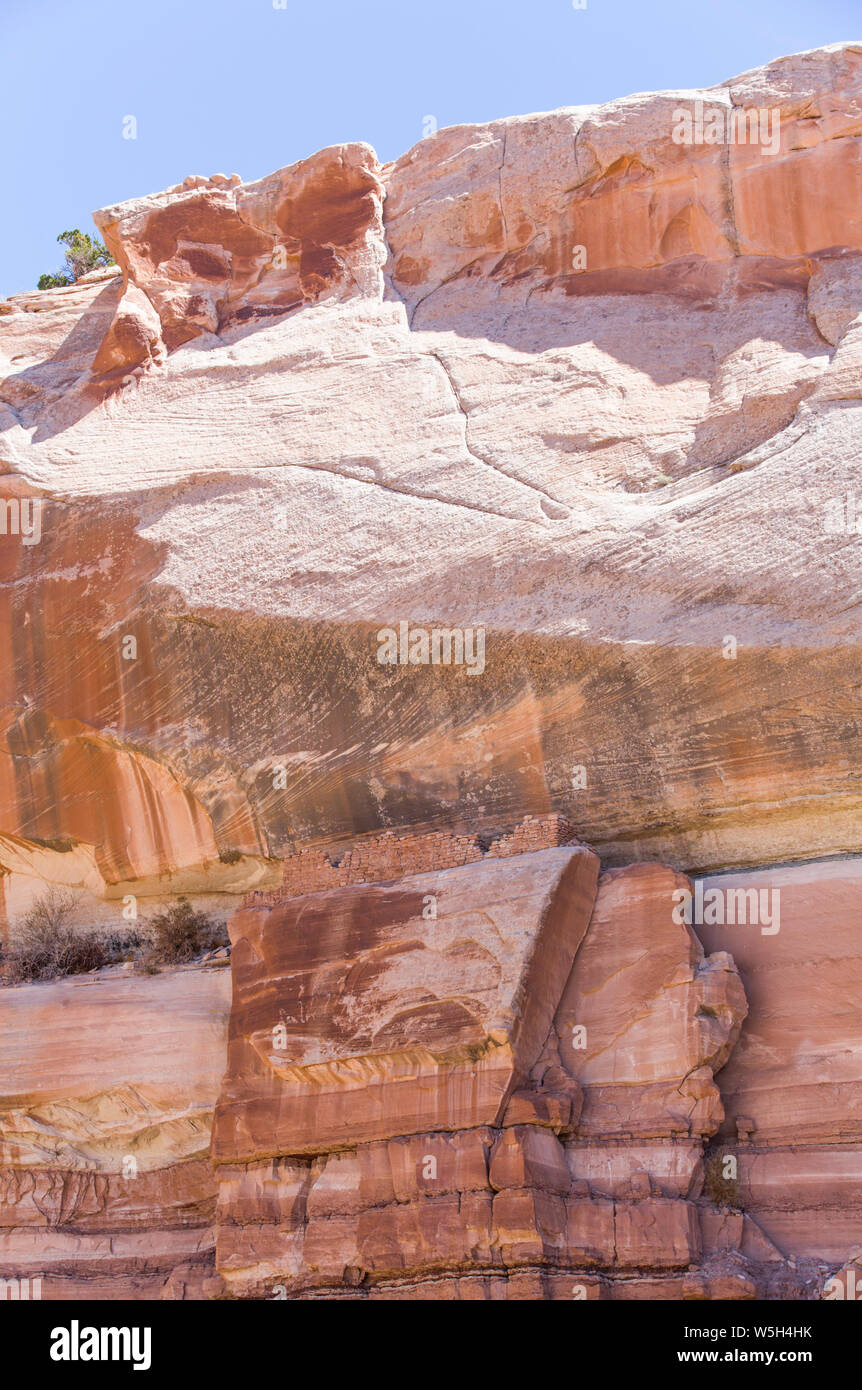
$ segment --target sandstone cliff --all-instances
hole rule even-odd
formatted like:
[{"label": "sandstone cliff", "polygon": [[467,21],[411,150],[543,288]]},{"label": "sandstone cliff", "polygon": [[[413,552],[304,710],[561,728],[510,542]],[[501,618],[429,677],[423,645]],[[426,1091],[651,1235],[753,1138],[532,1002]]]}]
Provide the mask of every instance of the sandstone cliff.
[{"label": "sandstone cliff", "polygon": [[[573,1297],[811,1297],[858,1246],[862,1123],[858,1101],[859,734],[862,357],[862,44],[841,44],[777,61],[710,90],[664,93],[439,131],[387,166],[363,143],[332,147],[255,183],[215,174],[95,214],[118,267],[0,306],[0,938],[49,882],[76,889],[83,921],[113,921],[131,894],[143,912],[179,891],[233,908],[232,1007],[225,972],[188,969],[148,979],[116,973],[0,990],[0,1277],[39,1268],[58,1295],[89,1280],[100,1296]],[[781,923],[674,916],[678,893],[780,893]],[[762,112],[778,142],[675,139],[680,114],[707,111],[726,130]],[[408,639],[435,630],[482,635],[481,658],[435,663]],[[381,629],[397,634],[394,663],[380,661]]]}]

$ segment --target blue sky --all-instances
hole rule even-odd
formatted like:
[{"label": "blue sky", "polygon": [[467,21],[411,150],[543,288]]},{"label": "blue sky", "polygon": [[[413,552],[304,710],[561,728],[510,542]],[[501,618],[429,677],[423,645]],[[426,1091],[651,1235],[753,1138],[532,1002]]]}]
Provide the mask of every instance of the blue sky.
[{"label": "blue sky", "polygon": [[[40,273],[61,265],[57,234],[71,225],[92,231],[91,209],[172,185],[191,173],[237,172],[248,181],[332,143],[365,139],[385,162],[421,139],[426,115],[442,126],[612,99],[632,92],[713,84],[785,53],[862,37],[860,0],[589,0],[582,11],[567,0],[289,0],[277,10],[271,0],[152,0],[97,7],[57,0],[0,0],[0,105],[6,214],[0,221],[0,297],[34,287]],[[123,139],[123,119],[136,117],[137,139]]]}]

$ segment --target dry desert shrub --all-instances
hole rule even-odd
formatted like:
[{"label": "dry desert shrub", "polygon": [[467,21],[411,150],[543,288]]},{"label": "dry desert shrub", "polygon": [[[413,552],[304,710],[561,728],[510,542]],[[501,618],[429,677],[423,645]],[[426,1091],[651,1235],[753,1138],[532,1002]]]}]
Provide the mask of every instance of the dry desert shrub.
[{"label": "dry desert shrub", "polygon": [[735,1157],[732,1148],[723,1149],[719,1147],[707,1149],[704,1158],[704,1173],[703,1196],[720,1208],[729,1206],[741,1210],[742,1204],[739,1181],[737,1176],[724,1176],[725,1159]]},{"label": "dry desert shrub", "polygon": [[159,961],[170,964],[186,963],[192,961],[205,952],[227,944],[229,939],[224,923],[215,921],[206,913],[196,911],[186,898],[180,897],[177,902],[155,914],[151,920],[150,925],[154,938],[153,955]]},{"label": "dry desert shrub", "polygon": [[94,930],[72,922],[80,899],[67,890],[50,885],[18,921],[3,960],[3,977],[10,984],[49,980],[87,972],[129,960],[145,974],[157,973],[159,966],[189,963],[209,951],[228,944],[226,925],[195,909],[185,897],[156,913],[148,924]]},{"label": "dry desert shrub", "polygon": [[47,980],[83,973],[137,957],[150,943],[147,932],[134,927],[96,931],[75,924],[72,920],[81,900],[69,891],[50,884],[17,923],[5,957],[5,978],[12,984]]},{"label": "dry desert shrub", "polygon": [[52,979],[62,976],[87,972],[105,964],[105,947],[97,937],[83,933],[72,925],[71,920],[79,901],[71,892],[51,885],[34,902],[18,923],[8,954],[7,977],[14,983]]}]

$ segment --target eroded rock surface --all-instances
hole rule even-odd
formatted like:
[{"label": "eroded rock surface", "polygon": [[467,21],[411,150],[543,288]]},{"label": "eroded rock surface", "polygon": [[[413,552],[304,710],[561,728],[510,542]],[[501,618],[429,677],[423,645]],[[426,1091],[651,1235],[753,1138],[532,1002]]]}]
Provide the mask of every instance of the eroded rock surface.
[{"label": "eroded rock surface", "polygon": [[[663,93],[440,131],[385,167],[366,144],[341,144],[251,184],[219,174],[102,210],[96,219],[119,264],[66,289],[18,295],[0,305],[0,873],[0,936],[4,941],[47,882],[75,889],[90,920],[112,918],[126,894],[152,906],[181,891],[243,907],[233,923],[235,994],[228,1059],[221,1041],[226,971],[2,989],[9,1088],[0,1117],[2,1269],[51,1270],[65,1288],[176,1297],[289,1296],[500,1298],[810,1297],[858,1251],[855,1002],[859,829],[859,462],[862,433],[862,44],[846,43],[779,60],[707,91]],[[695,875],[782,875],[783,927],[772,937],[673,921],[668,900]],[[380,663],[380,631],[402,627],[483,630],[482,664]],[[677,115],[701,103],[730,120],[765,111],[777,143],[676,143]],[[209,1117],[225,1066],[213,1151],[218,1171],[218,1275],[214,1271]],[[546,848],[529,837],[556,817],[575,830]],[[143,1159],[134,1185],[121,1176],[126,1144]]]},{"label": "eroded rock surface", "polygon": [[544,1045],[570,964],[589,922],[599,861],[588,850],[559,849],[401,879],[395,884],[341,889],[287,901],[280,907],[242,910],[231,922],[234,994],[227,1073],[212,1150],[217,1161],[312,1153],[405,1134],[492,1125],[501,1120],[513,1088],[526,1079]]},{"label": "eroded rock surface", "polygon": [[715,1155],[735,1154],[739,1175],[727,1192],[741,1208],[753,1215],[777,1246],[790,1255],[808,1255],[840,1260],[847,1255],[853,1232],[862,1230],[862,1054],[858,1022],[862,975],[858,941],[862,912],[862,863],[859,859],[766,869],[705,879],[704,887],[753,894],[770,906],[778,899],[779,931],[772,919],[696,926],[706,949],[729,949],[745,981],[751,1008],[739,1041],[721,1076],[726,1113]]},{"label": "eroded rock surface", "polygon": [[[104,210],[98,220],[123,269],[81,285],[9,299],[0,316],[0,458],[4,498],[43,501],[41,542],[2,537],[0,627],[13,654],[1,685],[9,764],[2,829],[23,837],[94,839],[112,874],[204,871],[217,849],[268,859],[314,844],[351,843],[388,827],[466,833],[507,831],[526,814],[567,813],[609,866],[651,857],[699,870],[855,851],[860,789],[845,754],[859,676],[858,555],[846,498],[858,488],[860,256],[859,124],[862,48],[846,43],[782,60],[712,90],[660,94],[437,132],[386,168],[364,144],[336,146],[253,184],[218,175]],[[121,810],[102,826],[40,766],[32,720],[71,754],[70,723],[98,754],[74,771],[83,799],[124,798],[128,745],[140,793],[164,808],[126,849]],[[487,629],[484,673],[377,663],[377,630],[401,622]],[[675,143],[675,110],[768,111],[780,119],[779,146]],[[573,795],[573,767],[590,767]],[[846,530],[828,529],[839,506]]]},{"label": "eroded rock surface", "polygon": [[41,1278],[43,1298],[160,1298],[173,1271],[186,1264],[196,1273],[197,1285],[212,1274],[213,1224],[216,1189],[209,1153],[212,1116],[223,1070],[230,999],[228,972],[190,967],[149,977],[131,975],[116,969],[78,978],[0,989],[0,1278]]},{"label": "eroded rock surface", "polygon": [[[213,1149],[219,1180],[217,1267],[231,1292],[240,1296],[515,1297],[524,1277],[533,1297],[631,1297],[649,1270],[651,1296],[751,1296],[758,1287],[755,1265],[742,1251],[743,1217],[734,1241],[711,1238],[721,1214],[702,1197],[704,1141],[724,1117],[713,1075],[729,1056],[747,1009],[743,987],[727,953],[706,958],[691,928],[672,923],[672,888],[689,881],[656,865],[608,874],[596,895],[596,858],[582,848],[539,851],[398,880],[390,885],[343,887],[240,912],[232,924],[235,990],[228,1072],[218,1110]],[[586,1031],[586,1047],[572,1052],[573,1019]]]},{"label": "eroded rock surface", "polygon": [[555,1020],[563,1062],[585,1091],[579,1132],[586,1138],[652,1139],[713,1134],[724,1116],[713,1074],[727,1062],[747,1011],[745,995],[732,955],[720,951],[706,958],[692,928],[673,920],[674,892],[688,885],[687,878],[659,865],[639,865],[605,874],[591,922],[589,936],[575,962]]}]

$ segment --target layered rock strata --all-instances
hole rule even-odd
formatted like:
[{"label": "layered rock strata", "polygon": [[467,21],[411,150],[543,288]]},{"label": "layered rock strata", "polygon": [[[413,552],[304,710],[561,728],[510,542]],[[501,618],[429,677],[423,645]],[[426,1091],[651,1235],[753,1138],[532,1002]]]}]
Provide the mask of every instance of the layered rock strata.
[{"label": "layered rock strata", "polygon": [[[752,1215],[776,1245],[793,1255],[845,1260],[862,1235],[862,1044],[858,1022],[862,975],[858,941],[862,912],[862,862],[858,859],[799,866],[765,868],[751,873],[710,877],[704,881],[705,890],[717,889],[724,899],[735,890],[745,893],[750,907],[756,894],[759,922],[708,923],[695,927],[707,950],[730,950],[746,984],[751,1013],[741,1039],[722,1072],[721,1083],[726,1113],[715,1142],[715,1170],[725,1154],[736,1156],[738,1177],[727,1186],[728,1200]],[[759,905],[778,906],[778,931],[770,910],[764,922]]]},{"label": "layered rock strata", "polygon": [[188,967],[152,976],[136,976],[117,968],[72,979],[0,989],[0,1280],[41,1280],[42,1299],[168,1297],[177,1279],[200,1294],[212,1276],[215,1185],[209,1153],[212,1116],[223,1070],[230,999],[229,971]]},{"label": "layered rock strata", "polygon": [[731,1052],[747,1009],[733,960],[724,952],[706,958],[691,928],[672,923],[672,890],[688,880],[655,865],[607,874],[596,899],[597,860],[587,849],[573,848],[539,851],[369,886],[346,887],[242,911],[232,921],[235,993],[228,1068],[214,1129],[213,1155],[219,1178],[217,1266],[232,1294],[262,1297],[514,1297],[679,1296],[752,1296],[757,1286],[741,1243],[716,1245],[712,1230],[723,1218],[702,1196],[704,1143],[724,1117],[713,1075]]},{"label": "layered rock strata", "polygon": [[[0,1277],[38,1270],[53,1289],[197,1297],[813,1297],[839,1269],[849,1281],[858,1247],[855,1002],[859,829],[859,447],[862,434],[862,44],[846,43],[783,59],[709,90],[663,93],[440,131],[385,167],[365,144],[337,145],[254,183],[217,174],[101,211],[96,218],[119,265],[68,288],[16,296],[0,305],[0,703],[0,936],[5,940],[47,883],[74,889],[86,921],[116,917],[122,899],[246,902],[233,923],[235,992],[225,1078],[226,971],[77,981],[2,990]],[[781,888],[781,929],[673,917],[673,896],[697,887],[718,892]],[[423,632],[482,633],[481,663],[423,661]],[[754,114],[757,139],[677,142],[680,116],[702,109],[736,132]],[[380,661],[381,631],[419,632],[397,664]],[[209,1120],[220,1091],[210,1171]]]},{"label": "layered rock strata", "polygon": [[[0,493],[7,507],[42,506],[39,544],[9,527],[0,540],[0,631],[12,656],[0,674],[1,829],[32,843],[68,838],[95,849],[104,895],[126,880],[213,879],[220,852],[251,857],[238,889],[266,888],[266,859],[397,828],[474,834],[477,820],[508,830],[526,814],[567,813],[610,866],[652,857],[701,871],[855,851],[860,800],[847,740],[858,733],[859,631],[854,496],[858,480],[860,271],[859,118],[862,48],[848,43],[781,60],[711,90],[661,94],[441,131],[386,167],[366,145],[336,146],[251,185],[216,175],[98,214],[122,273],[7,301],[0,316]],[[486,628],[485,670],[378,664],[376,632],[399,623]],[[765,111],[779,120],[777,150],[750,143],[676,143],[677,113],[698,106],[723,113]]]}]

